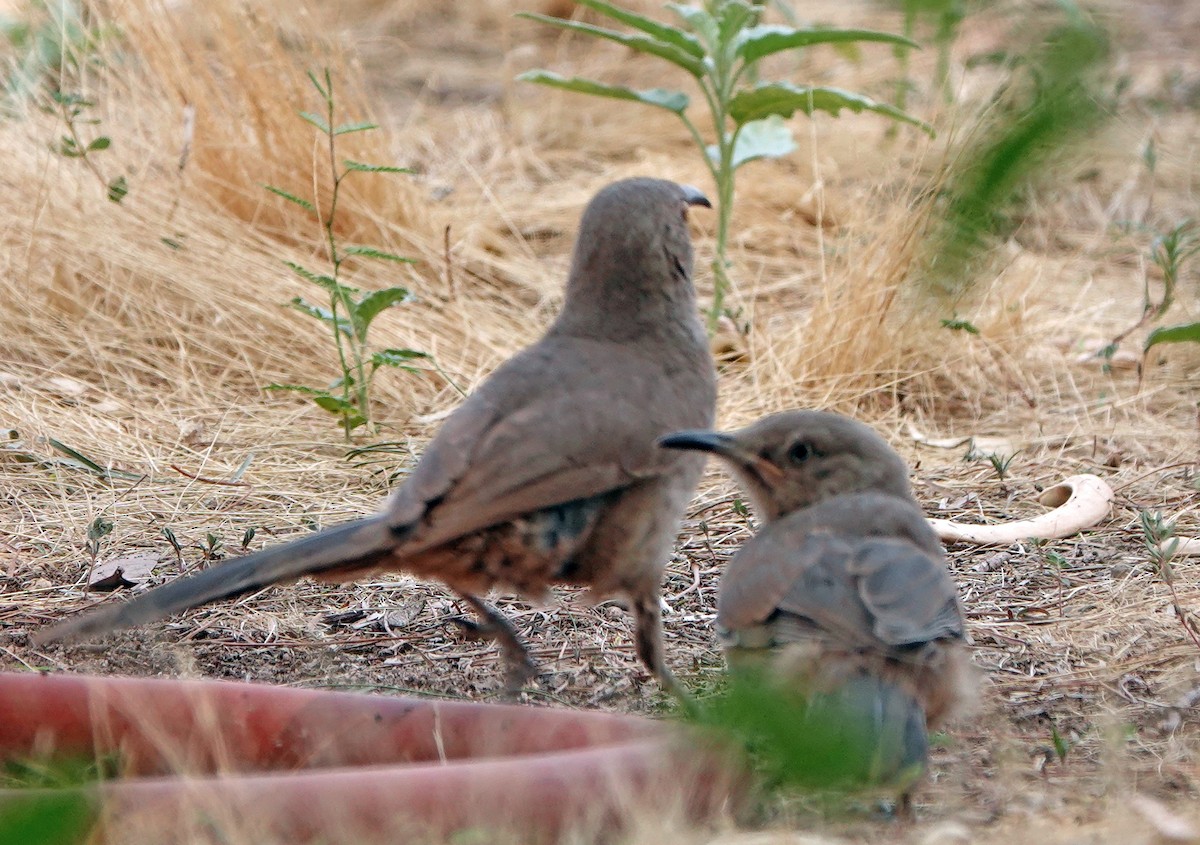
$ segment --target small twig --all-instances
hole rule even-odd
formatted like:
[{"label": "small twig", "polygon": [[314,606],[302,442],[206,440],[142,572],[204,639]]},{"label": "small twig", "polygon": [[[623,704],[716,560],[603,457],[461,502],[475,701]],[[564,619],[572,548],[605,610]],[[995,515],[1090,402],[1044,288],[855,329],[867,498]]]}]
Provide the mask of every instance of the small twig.
[{"label": "small twig", "polygon": [[444,254],[446,281],[449,294],[451,300],[457,302],[459,298],[453,272],[453,265],[450,246],[450,239],[451,227],[448,223],[444,229]]},{"label": "small twig", "polygon": [[189,472],[174,464],[169,464],[170,468],[182,475],[190,479],[203,483],[225,486],[248,487],[252,486],[249,482],[239,481],[232,481],[220,479],[213,479],[205,477]]}]

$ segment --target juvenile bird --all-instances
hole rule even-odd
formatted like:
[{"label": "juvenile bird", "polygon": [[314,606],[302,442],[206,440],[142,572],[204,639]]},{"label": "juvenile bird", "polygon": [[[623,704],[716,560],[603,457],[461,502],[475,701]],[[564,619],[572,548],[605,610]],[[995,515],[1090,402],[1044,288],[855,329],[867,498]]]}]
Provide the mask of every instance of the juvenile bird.
[{"label": "juvenile bird", "polygon": [[771,686],[797,693],[797,726],[836,732],[855,740],[867,757],[860,773],[866,781],[898,787],[902,812],[908,812],[909,794],[927,764],[927,729],[943,722],[971,695],[973,676],[964,643],[964,620],[940,544],[911,494],[906,464],[871,427],[826,411],[798,411],[775,414],[737,432],[685,431],[666,436],[659,443],[668,449],[708,451],[724,460],[745,490],[763,524],[758,533],[737,552],[722,577],[719,588],[717,627],[732,671],[763,673]]},{"label": "juvenile bird", "polygon": [[697,189],[662,180],[639,178],[612,183],[593,198],[583,214],[561,312],[542,338],[499,367],[444,423],[401,488],[390,497],[380,513],[227,562],[151,590],[121,604],[108,604],[33,635],[36,642],[94,636],[305,576],[344,581],[378,570],[398,570],[443,581],[479,614],[478,634],[496,639],[508,659],[508,687],[515,690],[535,672],[532,660],[510,624],[480,596],[495,586],[540,600],[554,584],[585,585],[597,594],[627,597],[634,618],[637,654],[670,691],[682,692],[664,661],[659,593],[662,575],[681,517],[703,467],[703,456],[666,452],[655,447],[657,438],[679,428],[712,425],[715,401],[715,374],[705,330],[698,317],[692,278],[693,254],[688,224],[689,206],[712,206]]}]

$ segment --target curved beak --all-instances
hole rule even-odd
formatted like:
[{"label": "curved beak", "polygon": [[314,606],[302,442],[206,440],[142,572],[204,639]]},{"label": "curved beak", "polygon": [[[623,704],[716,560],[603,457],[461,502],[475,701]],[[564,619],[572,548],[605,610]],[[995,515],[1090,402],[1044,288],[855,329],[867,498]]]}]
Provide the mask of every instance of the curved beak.
[{"label": "curved beak", "polygon": [[661,437],[657,442],[660,447],[671,449],[709,452],[737,460],[740,456],[736,441],[732,436],[718,432],[705,430],[687,430],[672,433]]},{"label": "curved beak", "polygon": [[697,188],[693,186],[684,184],[680,184],[685,200],[689,205],[706,207],[711,209],[712,205],[709,199]]},{"label": "curved beak", "polygon": [[777,482],[782,479],[783,473],[777,466],[766,458],[744,447],[737,437],[726,433],[704,430],[689,430],[671,433],[662,437],[656,442],[662,448],[708,452],[724,459],[735,466],[754,473],[766,483]]}]

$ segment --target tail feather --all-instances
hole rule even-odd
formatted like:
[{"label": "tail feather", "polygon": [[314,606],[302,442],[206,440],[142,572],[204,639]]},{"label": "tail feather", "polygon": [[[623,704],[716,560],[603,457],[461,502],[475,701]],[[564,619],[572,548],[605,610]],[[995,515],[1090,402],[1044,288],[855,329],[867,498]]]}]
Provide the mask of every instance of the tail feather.
[{"label": "tail feather", "polygon": [[183,577],[143,593],[126,602],[110,603],[32,634],[31,641],[36,644],[92,637],[164,618],[179,612],[219,600],[246,594],[270,585],[287,582],[336,567],[366,563],[385,554],[396,545],[395,537],[382,517],[376,516],[352,522],[211,567],[193,576]]}]

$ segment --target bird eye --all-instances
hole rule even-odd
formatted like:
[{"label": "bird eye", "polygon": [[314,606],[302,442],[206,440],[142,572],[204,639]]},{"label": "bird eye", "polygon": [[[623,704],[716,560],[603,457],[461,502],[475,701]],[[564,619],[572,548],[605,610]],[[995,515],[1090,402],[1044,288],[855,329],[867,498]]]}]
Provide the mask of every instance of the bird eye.
[{"label": "bird eye", "polygon": [[807,460],[814,454],[815,450],[805,441],[797,441],[788,449],[788,459],[794,463],[802,463]]}]

